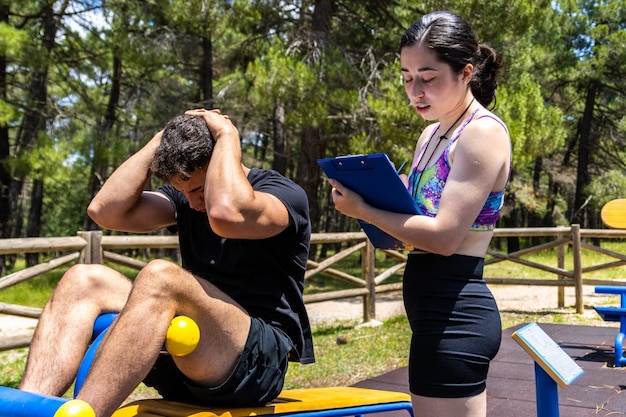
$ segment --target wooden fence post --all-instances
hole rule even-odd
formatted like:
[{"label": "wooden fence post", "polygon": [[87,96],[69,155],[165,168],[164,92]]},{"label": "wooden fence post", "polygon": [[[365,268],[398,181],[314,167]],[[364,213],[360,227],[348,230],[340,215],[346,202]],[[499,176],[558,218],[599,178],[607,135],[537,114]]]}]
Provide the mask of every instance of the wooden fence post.
[{"label": "wooden fence post", "polygon": [[[565,246],[560,244],[557,248],[557,267],[560,269],[564,269],[565,265]],[[565,290],[564,286],[558,286],[558,307],[561,308],[565,306]],[[562,280],[566,278],[564,275],[558,275],[557,278],[558,280]],[[560,239],[565,235],[558,233],[556,237],[558,239],[556,240]],[[557,229],[560,232],[561,227],[557,227]],[[570,237],[571,235],[571,227],[570,229]]]},{"label": "wooden fence post", "polygon": [[101,244],[102,236],[102,231],[80,231],[76,234],[88,243],[82,251],[79,259],[79,263],[92,264],[102,264],[103,258],[103,253]]},{"label": "wooden fence post", "polygon": [[368,239],[366,244],[362,251],[362,272],[366,282],[367,295],[364,296],[363,309],[363,314],[364,322],[368,322],[376,319],[376,288],[375,275],[376,277],[375,268],[375,249],[371,242]]},{"label": "wooden fence post", "polygon": [[581,241],[580,224],[573,224],[571,227],[572,236],[573,268],[573,277],[575,285],[575,307],[578,314],[584,313],[583,290],[582,264],[581,257]]}]

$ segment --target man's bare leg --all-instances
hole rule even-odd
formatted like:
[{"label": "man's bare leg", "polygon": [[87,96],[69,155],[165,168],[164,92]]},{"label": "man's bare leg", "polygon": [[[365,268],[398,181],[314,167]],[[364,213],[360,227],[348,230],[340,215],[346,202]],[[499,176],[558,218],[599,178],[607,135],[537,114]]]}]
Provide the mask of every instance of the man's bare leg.
[{"label": "man's bare leg", "polygon": [[61,396],[66,392],[74,379],[83,357],[89,345],[95,319],[104,311],[119,311],[124,306],[131,288],[130,281],[117,272],[101,265],[76,265],[68,270],[58,285],[43,311],[32,341],[24,374],[20,386],[22,390],[43,394]]},{"label": "man's bare leg", "polygon": [[177,365],[187,376],[200,384],[215,386],[226,380],[234,368],[247,339],[251,320],[243,309],[223,293],[207,282],[194,276],[176,265],[165,261],[151,261],[138,275],[127,303],[101,344],[78,398],[86,401],[92,406],[98,417],[109,417],[145,377],[154,363],[163,344],[168,327],[175,314],[184,314],[196,321],[200,328],[200,341],[196,350],[187,356],[176,359]]}]

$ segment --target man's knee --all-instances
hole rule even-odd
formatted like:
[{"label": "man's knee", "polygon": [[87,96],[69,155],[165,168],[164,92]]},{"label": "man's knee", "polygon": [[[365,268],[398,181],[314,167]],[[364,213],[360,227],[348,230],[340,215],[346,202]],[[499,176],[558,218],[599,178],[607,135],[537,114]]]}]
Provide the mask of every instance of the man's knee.
[{"label": "man's knee", "polygon": [[134,281],[134,285],[135,289],[143,287],[143,291],[154,292],[161,295],[165,295],[176,290],[177,286],[181,281],[181,275],[182,269],[177,264],[165,260],[157,259],[149,262],[138,274]]},{"label": "man's knee", "polygon": [[63,276],[56,288],[56,291],[67,291],[78,294],[89,294],[94,292],[105,283],[110,282],[110,270],[102,265],[96,264],[76,264],[71,267]]}]

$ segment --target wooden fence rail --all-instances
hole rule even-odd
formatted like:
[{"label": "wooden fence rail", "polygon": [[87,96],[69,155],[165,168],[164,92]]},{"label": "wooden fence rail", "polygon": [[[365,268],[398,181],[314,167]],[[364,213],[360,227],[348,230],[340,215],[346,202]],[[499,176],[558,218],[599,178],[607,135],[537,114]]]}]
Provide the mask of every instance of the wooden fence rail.
[{"label": "wooden fence rail", "polygon": [[[575,287],[575,309],[580,314],[584,311],[583,285],[626,285],[626,281],[584,279],[583,274],[626,265],[626,255],[605,249],[591,244],[590,240],[626,239],[626,230],[611,230],[581,229],[577,224],[570,227],[495,229],[494,239],[510,237],[542,238],[543,243],[512,253],[504,253],[490,248],[485,263],[485,280],[490,284],[557,286],[558,306],[564,306],[564,287]],[[331,243],[341,245],[341,250],[322,260],[308,260],[305,280],[318,275],[348,283],[353,288],[313,294],[305,294],[304,299],[307,304],[325,301],[357,297],[363,297],[363,320],[367,322],[376,318],[376,294],[401,291],[401,282],[386,283],[392,276],[402,273],[407,257],[405,253],[394,251],[384,251],[387,262],[384,270],[376,260],[376,251],[363,233],[352,233],[312,234],[311,245]],[[76,263],[98,263],[109,262],[140,270],[146,263],[123,253],[150,250],[178,249],[178,240],[177,236],[104,236],[101,231],[81,232],[75,237],[0,239],[0,256],[33,253],[47,253],[52,259],[34,266],[0,277],[0,291],[14,285],[65,265]],[[512,262],[534,270],[553,275],[553,279],[539,278],[489,277],[489,266],[502,262]],[[0,303],[0,313],[15,316],[38,318],[41,312],[39,308]],[[336,268],[337,263],[355,253],[359,253],[361,261],[360,276],[355,276]],[[32,334],[17,337],[3,336],[0,332],[0,351],[29,346]],[[582,267],[582,250],[594,251],[617,260],[601,264]],[[545,265],[523,258],[528,255],[554,249],[557,253],[555,265]],[[566,256],[572,256],[571,269],[565,269]]]}]

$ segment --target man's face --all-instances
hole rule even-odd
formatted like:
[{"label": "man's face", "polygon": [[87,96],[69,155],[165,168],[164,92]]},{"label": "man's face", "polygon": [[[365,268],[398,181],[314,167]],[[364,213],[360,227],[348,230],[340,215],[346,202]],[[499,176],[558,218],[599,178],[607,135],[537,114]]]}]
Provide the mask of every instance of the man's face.
[{"label": "man's face", "polygon": [[204,199],[205,180],[207,168],[203,168],[201,169],[197,169],[192,173],[190,178],[186,182],[176,176],[169,181],[175,189],[183,193],[187,199],[191,209],[201,212],[206,212],[205,200]]}]

